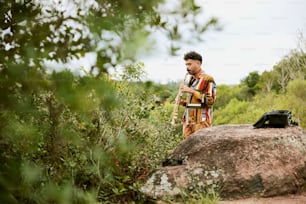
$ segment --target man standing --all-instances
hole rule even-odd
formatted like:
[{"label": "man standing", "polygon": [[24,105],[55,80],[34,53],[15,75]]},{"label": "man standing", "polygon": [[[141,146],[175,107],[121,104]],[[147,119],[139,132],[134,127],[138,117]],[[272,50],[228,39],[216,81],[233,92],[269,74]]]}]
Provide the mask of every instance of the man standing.
[{"label": "man standing", "polygon": [[183,93],[187,93],[186,101],[182,101],[181,104],[186,107],[183,118],[183,132],[185,139],[191,134],[203,128],[210,127],[212,126],[213,112],[213,105],[215,101],[216,97],[216,85],[213,77],[205,73],[204,72],[201,67],[202,63],[202,56],[196,52],[192,51],[185,54],[184,57],[186,67],[189,74],[192,75],[192,79],[190,81],[189,86],[182,84],[180,87],[180,91]]}]

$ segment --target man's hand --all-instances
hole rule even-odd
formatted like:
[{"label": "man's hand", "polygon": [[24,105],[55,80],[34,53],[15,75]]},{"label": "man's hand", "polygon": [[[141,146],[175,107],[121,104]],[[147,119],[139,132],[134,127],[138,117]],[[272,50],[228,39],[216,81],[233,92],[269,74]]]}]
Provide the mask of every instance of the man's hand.
[{"label": "man's hand", "polygon": [[180,87],[180,91],[184,93],[192,93],[192,94],[196,92],[196,91],[191,88],[187,86],[182,84]]}]

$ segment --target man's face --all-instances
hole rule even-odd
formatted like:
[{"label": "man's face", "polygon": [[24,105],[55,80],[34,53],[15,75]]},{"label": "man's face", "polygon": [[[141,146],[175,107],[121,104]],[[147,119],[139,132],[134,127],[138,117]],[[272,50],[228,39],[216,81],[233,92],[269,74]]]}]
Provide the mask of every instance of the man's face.
[{"label": "man's face", "polygon": [[194,75],[198,73],[201,69],[201,65],[200,61],[191,59],[187,59],[189,60],[185,60],[185,64],[187,69],[187,72],[192,75]]}]

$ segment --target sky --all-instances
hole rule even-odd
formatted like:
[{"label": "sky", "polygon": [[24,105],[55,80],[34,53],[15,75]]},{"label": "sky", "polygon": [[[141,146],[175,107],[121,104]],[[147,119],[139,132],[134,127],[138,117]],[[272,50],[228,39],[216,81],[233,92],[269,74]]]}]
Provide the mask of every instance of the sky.
[{"label": "sky", "polygon": [[[205,23],[211,17],[217,17],[222,28],[222,31],[210,30],[204,33],[202,37],[204,40],[195,44],[186,44],[182,46],[177,56],[169,56],[166,45],[170,44],[163,38],[159,39],[157,34],[157,42],[155,47],[152,51],[141,56],[137,60],[144,62],[144,68],[147,73],[147,77],[143,80],[151,80],[158,83],[162,83],[182,81],[186,73],[183,57],[184,53],[192,50],[200,53],[203,59],[202,68],[205,72],[213,76],[217,84],[226,84],[228,85],[237,84],[251,72],[256,71],[260,74],[264,71],[270,71],[282,58],[290,53],[290,51],[297,48],[300,34],[304,34],[304,39],[306,43],[306,0],[195,0],[203,9],[202,16]],[[70,60],[69,65],[74,72],[80,73],[80,67],[87,70],[96,63],[96,53],[87,53],[84,58]],[[66,65],[60,65],[56,62],[46,61],[49,71],[65,69]],[[168,0],[170,7],[177,0]],[[68,4],[62,7],[71,10]]]},{"label": "sky", "polygon": [[164,83],[183,80],[186,73],[183,57],[184,53],[193,50],[198,52],[202,55],[203,59],[202,69],[207,73],[213,76],[217,84],[237,84],[251,72],[256,71],[260,74],[265,70],[269,71],[285,56],[289,54],[291,50],[297,48],[300,34],[304,34],[304,39],[306,36],[306,0],[197,0],[203,8],[204,16],[208,18],[212,16],[218,17],[222,30],[218,31],[211,30],[204,34],[204,41],[196,44],[183,46],[176,57],[171,57],[166,54],[163,43],[159,43],[156,50],[150,56],[142,57],[140,60],[144,62],[147,75],[147,80],[152,80],[159,83]]}]

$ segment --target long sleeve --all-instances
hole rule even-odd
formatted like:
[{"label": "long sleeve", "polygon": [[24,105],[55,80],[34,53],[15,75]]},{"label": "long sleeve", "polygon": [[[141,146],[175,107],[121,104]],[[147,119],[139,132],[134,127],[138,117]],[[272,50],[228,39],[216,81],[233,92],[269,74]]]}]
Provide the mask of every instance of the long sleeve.
[{"label": "long sleeve", "polygon": [[[202,73],[191,86],[191,87],[195,92],[196,93],[191,94],[187,101],[187,107],[184,114],[183,119],[186,125],[187,124],[201,124],[201,126],[203,126],[207,127],[211,126],[213,117],[212,113],[213,111],[212,107],[215,101],[216,97],[216,85],[214,79],[209,75]],[[200,106],[189,106],[192,104],[200,104]]]},{"label": "long sleeve", "polygon": [[194,98],[197,99],[198,103],[202,103],[203,104],[207,107],[209,108],[214,104],[216,97],[216,85],[213,78],[211,76],[207,75],[204,74],[200,79],[199,82],[195,88],[196,92],[193,95]]}]

